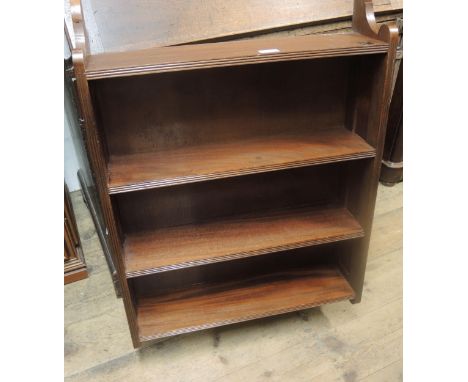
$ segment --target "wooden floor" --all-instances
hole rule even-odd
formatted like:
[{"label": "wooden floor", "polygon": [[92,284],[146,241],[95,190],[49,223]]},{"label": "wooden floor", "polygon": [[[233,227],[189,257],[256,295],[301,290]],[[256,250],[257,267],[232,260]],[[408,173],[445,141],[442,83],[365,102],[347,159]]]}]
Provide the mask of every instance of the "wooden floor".
[{"label": "wooden floor", "polygon": [[135,351],[132,346],[121,299],[116,298],[105,260],[90,216],[78,192],[72,193],[72,201],[74,205],[84,253],[90,272],[89,278],[65,286],[65,375],[67,381],[240,381],[311,381],[380,382],[402,380],[402,206],[403,184],[389,188],[380,185],[363,297],[360,304],[353,305],[348,302],[340,302],[313,309],[172,338],[163,342]]}]

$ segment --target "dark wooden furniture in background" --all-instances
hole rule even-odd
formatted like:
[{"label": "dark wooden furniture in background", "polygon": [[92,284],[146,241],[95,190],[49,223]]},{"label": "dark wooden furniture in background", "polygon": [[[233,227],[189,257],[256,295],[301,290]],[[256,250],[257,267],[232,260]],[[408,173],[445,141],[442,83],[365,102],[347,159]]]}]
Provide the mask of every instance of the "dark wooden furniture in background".
[{"label": "dark wooden furniture in background", "polygon": [[361,301],[361,297],[384,139],[398,31],[393,25],[376,26],[371,3],[355,0],[352,33],[254,40],[161,48],[102,54],[90,54],[79,1],[74,0],[72,10],[76,42],[73,58],[88,149],[122,291],[124,303],[134,346],[169,336],[303,309],[339,300]]},{"label": "dark wooden furniture in background", "polygon": [[65,183],[64,194],[64,283],[66,284],[83,279],[88,277],[86,266],[81,248],[81,244],[73,210],[67,186]]},{"label": "dark wooden furniture in background", "polygon": [[380,180],[384,185],[392,186],[403,180],[403,62],[401,62],[398,73],[394,89],[390,106],[385,144]]}]

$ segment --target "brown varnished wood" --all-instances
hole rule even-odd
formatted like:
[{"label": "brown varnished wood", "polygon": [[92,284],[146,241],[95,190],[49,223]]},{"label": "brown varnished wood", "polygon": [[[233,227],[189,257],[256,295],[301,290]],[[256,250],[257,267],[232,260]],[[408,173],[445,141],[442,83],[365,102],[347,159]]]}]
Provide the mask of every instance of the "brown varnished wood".
[{"label": "brown varnished wood", "polygon": [[[353,13],[353,0],[297,0],[293,1],[275,0],[238,0],[234,1],[218,0],[135,0],[131,2],[120,0],[83,0],[86,12],[85,17],[90,27],[91,46],[94,53],[116,51],[127,51],[154,47],[197,42],[208,40],[231,39],[263,33],[327,23],[338,20],[350,20]],[[402,10],[403,0],[374,0],[375,11],[380,14]]]},{"label": "brown varnished wood", "polygon": [[119,279],[121,284],[123,300],[133,344],[136,348],[140,345],[136,320],[136,314],[132,297],[130,293],[125,275],[124,265],[121,250],[122,249],[112,205],[107,190],[107,186],[106,165],[104,159],[104,151],[98,133],[91,96],[87,80],[84,73],[89,49],[81,9],[81,5],[80,0],[71,0],[72,18],[75,34],[78,38],[72,51],[72,56],[76,81],[77,91],[79,98],[79,110],[84,126],[84,134],[86,146],[96,185],[96,187],[101,205],[106,226],[110,239],[110,244],[114,262],[116,266]]},{"label": "brown varnished wood", "polygon": [[[371,1],[354,0],[355,11],[353,17],[353,30],[373,38],[377,38],[389,44],[389,52],[383,57],[373,57],[367,60],[363,60],[354,75],[357,80],[353,91],[355,95],[351,103],[352,117],[348,119],[348,128],[354,131],[362,137],[376,149],[376,156],[364,169],[359,177],[350,176],[348,189],[347,206],[362,226],[366,235],[361,239],[349,244],[341,260],[342,270],[356,293],[354,303],[361,302],[370,236],[371,232],[384,143],[386,126],[391,95],[393,74],[396,50],[399,38],[396,23],[383,24],[379,26],[375,23]],[[365,88],[365,83],[372,84]]]},{"label": "brown varnished wood", "polygon": [[70,241],[72,244],[77,246],[80,245],[80,240],[78,230],[76,223],[76,220],[67,185],[65,183],[64,190],[64,213],[65,225],[67,232],[69,232]]},{"label": "brown varnished wood", "polygon": [[[152,49],[99,55],[87,54],[82,45],[73,53],[88,148],[120,281],[129,325],[135,347],[148,340],[304,308],[343,298],[360,302],[384,137],[396,43],[394,26],[376,26],[371,6],[367,1],[356,0],[352,33],[340,35],[273,39]],[[308,260],[308,252],[320,251],[320,264]],[[261,54],[260,49],[278,49]],[[296,295],[304,298],[290,304]],[[84,44],[86,49],[86,32],[83,28]]]},{"label": "brown varnished wood", "polygon": [[233,142],[224,142],[208,144],[185,148],[147,153],[111,157],[109,165],[109,190],[111,194],[208,180],[319,164],[330,163],[373,157],[376,151],[357,135],[343,128],[338,128],[291,134],[246,139]]},{"label": "brown varnished wood", "polygon": [[137,303],[139,335],[141,341],[145,341],[205,329],[294,311],[309,308],[331,302],[353,298],[354,292],[345,279],[336,268],[323,266],[310,269],[292,269],[265,274],[239,280],[193,286],[189,289],[154,297],[146,296],[138,298]]},{"label": "brown varnished wood", "polygon": [[[341,381],[345,370],[336,367],[335,358],[352,360],[351,370],[356,370],[358,375],[366,376],[386,366],[401,354],[402,302],[402,237],[401,230],[403,184],[390,188],[379,186],[372,240],[367,269],[365,291],[361,303],[356,306],[344,301],[310,309],[182,335],[174,338],[170,337],[145,343],[142,351],[132,352],[121,302],[113,295],[107,272],[96,272],[92,277],[92,288],[86,290],[85,294],[93,294],[93,301],[81,297],[82,288],[65,288],[65,326],[69,325],[73,332],[66,331],[65,340],[71,340],[82,348],[79,353],[66,356],[67,367],[65,377],[81,369],[81,360],[75,358],[79,354],[92,356],[86,364],[92,367],[97,360],[99,350],[119,364],[124,361],[125,366],[113,368],[105,365],[105,375],[108,380],[132,379],[129,374],[152,375],[148,379],[185,381],[188,375],[186,366],[174,371],[173,361],[181,360],[191,370],[197,367],[196,379],[207,381],[226,372],[235,372],[222,380],[240,380],[273,379],[277,377],[279,382],[298,379],[311,382]],[[389,373],[377,373],[369,379],[374,382],[395,382],[401,379],[401,362]],[[90,262],[106,267],[97,241],[90,239],[88,249]],[[80,215],[80,226],[88,226],[92,223],[87,216],[85,207],[79,198],[75,198],[78,202],[76,213]],[[103,368],[95,368],[86,374],[85,380],[93,381],[102,378]],[[239,261],[230,261],[229,270],[235,267],[233,275],[239,274]],[[173,283],[163,290],[159,283],[155,290],[159,292],[175,291]],[[176,278],[182,282],[188,280],[186,272],[178,271]],[[272,379],[261,376],[265,370],[273,370]],[[295,266],[304,267],[296,261],[298,255],[295,250],[293,255]],[[158,273],[158,280],[164,275],[173,277],[172,272]],[[200,363],[191,364],[189,360],[195,359],[203,362],[203,368]],[[372,360],[362,354],[370,354],[368,349],[372,349]],[[205,267],[190,268],[186,271],[198,271]],[[294,369],[288,372],[294,365],[301,365],[300,370]],[[79,316],[68,314],[76,311],[83,312]],[[220,273],[219,263],[215,265],[216,274]],[[206,272],[199,279],[206,282]],[[104,326],[104,322],[115,322],[110,326]],[[313,378],[317,371],[321,373],[318,378]],[[344,353],[338,354],[330,348]],[[143,290],[150,290],[146,284]],[[262,358],[260,362],[249,363]],[[227,280],[224,274],[220,278]]]},{"label": "brown varnished wood", "polygon": [[390,105],[385,142],[383,157],[384,160],[395,162],[399,162],[403,160],[402,143],[402,133],[401,129],[403,128],[403,59],[398,71]]},{"label": "brown varnished wood", "polygon": [[81,6],[81,0],[70,0],[70,8],[73,27],[74,37],[74,41],[70,45],[73,49],[73,53],[75,54],[76,60],[82,59],[84,65],[87,58],[90,53],[89,40],[87,36],[87,32]]},{"label": "brown varnished wood", "polygon": [[403,60],[401,60],[401,64],[398,71],[391,102],[389,112],[383,157],[382,169],[380,177],[380,181],[387,186],[391,186],[403,180]]},{"label": "brown varnished wood", "polygon": [[166,228],[127,235],[124,246],[127,277],[135,277],[141,275],[236,259],[337,241],[341,241],[363,236],[361,227],[347,210],[342,208],[304,209],[296,210],[254,214],[192,225]]},{"label": "brown varnished wood", "polygon": [[212,263],[201,266],[181,268],[174,271],[164,272],[129,279],[130,286],[133,294],[140,297],[145,296],[153,297],[166,295],[179,290],[186,290],[195,285],[206,283],[213,284],[222,283],[227,280],[240,280],[257,276],[263,274],[275,273],[279,270],[284,270],[302,268],[311,268],[317,266],[336,266],[337,257],[341,251],[340,246],[347,242],[331,243],[271,253],[260,256],[247,257],[228,262],[226,267],[219,263]]},{"label": "brown varnished wood", "polygon": [[194,146],[214,143],[222,144],[255,139],[261,139],[284,134],[309,134],[316,130],[343,127],[345,121],[349,66],[353,66],[356,57],[329,59],[275,63],[203,70],[91,81],[92,92],[95,96],[95,106],[109,155],[113,156],[140,153],[151,153],[182,148],[189,150]]},{"label": "brown varnished wood", "polygon": [[266,39],[258,39],[210,44],[201,44],[177,47],[164,47],[137,51],[91,55],[86,66],[86,78],[95,79],[147,74],[199,69],[270,62],[356,55],[385,53],[389,47],[385,42],[356,33],[344,34],[316,35],[295,37],[293,38],[285,37]]},{"label": "brown varnished wood", "polygon": [[237,215],[271,211],[276,211],[303,206],[343,205],[346,188],[346,177],[352,162],[335,164],[304,167],[283,171],[276,171],[188,184],[113,195],[112,199],[119,212],[120,221],[124,235],[167,227],[195,224]]},{"label": "brown varnished wood", "polygon": [[65,183],[64,192],[64,283],[66,284],[83,279],[88,277],[87,268],[81,248],[81,243],[76,223],[76,221],[67,185]]},{"label": "brown varnished wood", "polygon": [[[64,267],[64,285],[85,279],[88,277],[88,272],[85,265],[82,261],[77,259],[74,259],[67,262]],[[76,250],[81,253],[81,247]],[[82,257],[82,254],[78,255]]]},{"label": "brown varnished wood", "polygon": [[[350,33],[353,31],[352,26],[352,19],[350,17],[344,19],[304,26],[286,30],[282,30],[265,34],[259,32],[251,33],[253,34],[242,39],[249,39],[253,38],[257,39],[262,38],[272,38],[282,36],[300,36],[320,34],[345,33]],[[376,23],[380,24],[390,22],[396,22],[404,16],[402,10],[396,10],[383,14],[375,14]],[[218,39],[216,38],[205,41],[207,42],[226,41],[226,39]]]}]

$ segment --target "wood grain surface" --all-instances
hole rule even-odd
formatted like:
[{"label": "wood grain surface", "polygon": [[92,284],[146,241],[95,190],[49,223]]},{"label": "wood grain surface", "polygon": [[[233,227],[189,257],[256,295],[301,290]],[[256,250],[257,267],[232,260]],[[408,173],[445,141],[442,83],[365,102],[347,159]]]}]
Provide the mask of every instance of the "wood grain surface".
[{"label": "wood grain surface", "polygon": [[[350,20],[353,12],[353,0],[298,0],[292,1],[270,0],[238,0],[234,1],[218,0],[134,0],[130,2],[122,0],[83,0],[84,14],[88,30],[90,47],[93,53],[132,50],[153,47],[198,42],[205,40],[225,38],[237,38],[250,35],[340,20]],[[403,0],[373,0],[374,8],[378,14],[383,13],[401,11],[403,6]]]},{"label": "wood grain surface", "polygon": [[[86,143],[122,288],[123,298],[134,347],[139,347],[142,341],[305,308],[344,298],[361,299],[385,131],[398,30],[394,25],[377,25],[371,3],[363,0],[354,0],[353,33],[328,36],[311,36],[149,49],[97,55],[89,52],[89,29],[84,27],[78,0],[74,0],[72,9],[78,38],[73,57]],[[109,196],[109,160],[115,156],[138,155],[183,149],[190,153],[194,148],[225,142],[233,144],[247,140],[337,128],[344,128],[359,136],[375,151],[369,159],[327,164],[330,174],[316,177],[326,180],[325,188],[336,185],[330,196],[338,201],[333,209],[322,197],[324,190],[312,193],[311,204],[302,202],[307,189],[296,195],[285,194],[278,206],[265,206],[275,193],[269,193],[262,201],[265,210],[255,210],[254,196],[242,195],[249,203],[246,207],[233,200],[234,210],[217,204],[205,217],[193,212],[192,207],[199,207],[203,198],[189,193],[194,185],[204,185],[212,196],[217,192],[213,183],[245,178],[239,177],[173,186],[184,190],[177,197],[187,196],[187,201],[171,221],[155,222],[164,225],[150,230],[128,229],[130,222],[139,218],[149,227],[155,212],[163,210],[160,204],[150,203],[149,213],[142,213],[145,200],[158,197],[159,190],[146,190]],[[174,289],[156,297],[153,289],[134,289],[139,281],[147,277],[152,280],[167,277],[175,286],[182,272],[213,266],[219,270],[228,269],[233,261],[261,260],[266,255],[282,255],[323,243],[328,244],[311,248],[339,246],[327,269],[333,269],[332,282],[322,282],[321,268],[311,265],[298,274],[291,268],[301,269],[296,256],[282,256],[288,263],[265,272],[261,270],[248,281],[237,275],[235,281],[226,279],[212,285],[210,280],[203,279],[196,299],[196,285],[184,291]],[[145,193],[135,212],[121,218],[137,202],[130,195]],[[293,303],[295,285],[310,297]],[[211,313],[205,296],[214,296],[220,292]],[[144,27],[144,18],[131,21],[132,28]],[[112,35],[123,42],[120,28]],[[176,198],[170,200],[164,211],[168,213]],[[210,314],[232,312],[218,319]],[[316,281],[302,286],[298,280]],[[249,174],[259,180],[264,174]],[[132,15],[122,13],[123,17],[132,20]],[[329,294],[337,285],[340,292]],[[287,169],[292,173],[303,168]],[[314,273],[303,277],[305,270]],[[337,173],[345,176],[333,180]],[[320,181],[311,185],[320,188]],[[250,208],[250,215],[242,214]],[[347,171],[337,172],[343,166]]]},{"label": "wood grain surface", "polygon": [[164,47],[125,52],[99,54],[89,56],[86,67],[86,77],[90,80],[95,79],[187,70],[281,61],[330,57],[384,53],[388,50],[388,44],[382,41],[356,33],[317,35],[291,37],[279,37],[267,39],[260,39],[202,44],[176,47]]},{"label": "wood grain surface", "polygon": [[70,197],[69,191],[66,182],[64,188],[64,283],[66,284],[89,277],[81,246],[80,237],[78,231],[74,212]]},{"label": "wood grain surface", "polygon": [[260,213],[197,224],[166,228],[127,235],[124,245],[126,272],[128,278],[154,273],[265,254],[291,249],[355,238],[363,236],[362,228],[348,211],[342,207],[323,209],[302,209],[272,213]]},{"label": "wood grain surface", "polygon": [[235,142],[222,142],[179,149],[120,156],[111,156],[108,168],[109,174],[109,190],[110,194],[153,188],[224,178],[234,176],[320,164],[375,157],[375,150],[357,135],[345,129],[345,128],[312,131],[308,133],[285,134],[278,136],[272,136],[246,139]]},{"label": "wood grain surface", "polygon": [[192,287],[184,291],[179,291],[162,296],[137,298],[137,315],[140,340],[145,341],[193,331],[225,325],[312,307],[330,302],[353,298],[354,292],[337,268],[329,267],[316,267],[312,269],[306,269],[282,271],[241,280],[227,281],[220,283],[209,283]]},{"label": "wood grain surface", "polygon": [[353,161],[324,165],[303,167],[281,171],[275,171],[188,184],[133,192],[120,193],[111,196],[119,212],[119,219],[124,235],[169,227],[197,224],[201,222],[214,221],[228,217],[268,211],[280,211],[305,206],[345,205],[346,178],[360,168],[364,168],[372,159],[367,160]]},{"label": "wood grain surface", "polygon": [[[338,57],[325,59],[281,62],[262,65],[250,65],[108,79],[89,82],[92,89],[95,108],[103,138],[102,142],[110,156],[154,152],[184,148],[190,149],[196,145],[234,143],[240,141],[303,132],[311,133],[313,130],[344,127],[349,80],[348,76],[358,57]],[[370,57],[379,57],[384,55],[373,55]]]},{"label": "wood grain surface", "polygon": [[[163,342],[145,347],[136,353],[130,341],[122,300],[116,298],[100,243],[94,231],[93,222],[79,192],[72,192],[79,232],[87,232],[82,244],[93,270],[87,280],[64,286],[64,331],[64,370],[66,382],[99,382],[118,381],[133,382],[152,381],[156,375],[164,376],[164,382],[185,381],[189,374],[194,382],[226,382],[266,380],[288,381],[293,380],[313,382],[358,380],[364,382],[402,381],[403,310],[402,305],[402,254],[403,182],[391,187],[379,186],[363,300],[359,305],[350,304],[347,300],[303,311],[167,338]],[[187,367],[180,367],[182,361]],[[185,275],[178,278],[185,280]]]}]

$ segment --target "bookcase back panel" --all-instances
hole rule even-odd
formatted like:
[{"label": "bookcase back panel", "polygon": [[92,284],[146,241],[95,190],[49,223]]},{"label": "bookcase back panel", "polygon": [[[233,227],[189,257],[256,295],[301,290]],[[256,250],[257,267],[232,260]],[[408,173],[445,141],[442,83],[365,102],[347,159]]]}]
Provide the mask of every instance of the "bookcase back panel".
[{"label": "bookcase back panel", "polygon": [[374,86],[384,69],[385,71],[385,56],[375,55],[354,58],[354,63],[350,68],[348,88],[348,102],[346,116],[346,126],[348,130],[352,130],[372,146],[376,147],[378,143],[378,130],[372,125],[372,121],[377,117],[371,113],[378,113],[378,110],[372,111],[373,100],[379,97]]},{"label": "bookcase back panel", "polygon": [[216,218],[261,211],[272,211],[285,208],[331,204],[342,204],[349,163],[338,163],[340,164],[323,165],[237,177],[207,182],[196,183],[179,186],[121,194],[113,196],[120,214],[120,220],[123,232],[128,233],[165,227],[196,223]]},{"label": "bookcase back panel", "polygon": [[123,155],[184,147],[215,142],[233,141],[251,137],[344,126],[349,67],[355,58],[332,58],[328,59],[282,62],[265,65],[247,65],[232,67],[99,80],[91,83],[101,130],[105,137],[109,155]]}]

